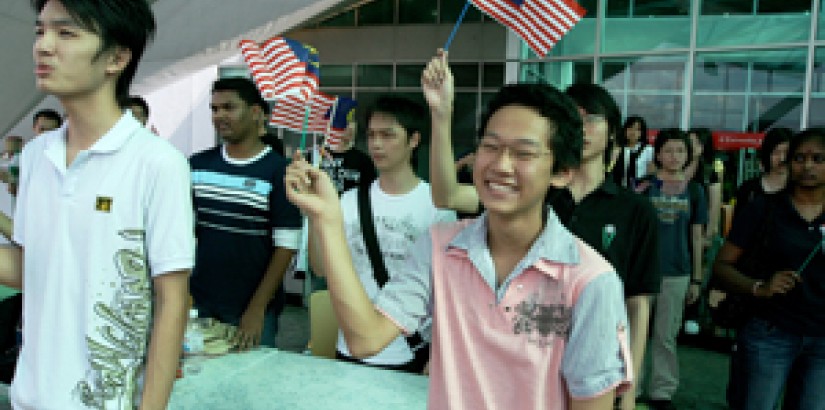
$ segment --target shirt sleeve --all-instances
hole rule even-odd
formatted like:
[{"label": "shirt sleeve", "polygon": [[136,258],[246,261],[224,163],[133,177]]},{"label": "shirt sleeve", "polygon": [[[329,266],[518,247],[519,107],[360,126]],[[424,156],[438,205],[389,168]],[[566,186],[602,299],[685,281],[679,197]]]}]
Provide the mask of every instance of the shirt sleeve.
[{"label": "shirt sleeve", "polygon": [[13,222],[12,242],[24,248],[25,239],[24,234],[25,219],[27,214],[25,204],[28,197],[29,183],[31,172],[31,167],[32,157],[30,153],[33,148],[36,144],[29,143],[22,151],[19,166],[18,188],[15,204],[14,214],[12,218]]},{"label": "shirt sleeve", "polygon": [[615,273],[605,273],[592,280],[581,293],[573,309],[571,333],[562,360],[562,373],[572,397],[582,399],[597,397],[614,389],[622,391],[630,386],[632,379],[632,364],[629,353],[627,334],[628,322],[622,292],[621,282]]},{"label": "shirt sleeve", "polygon": [[194,263],[194,226],[190,169],[186,159],[172,148],[168,147],[171,152],[158,158],[154,165],[150,180],[150,184],[145,211],[146,219],[145,236],[148,260],[151,268],[152,276],[175,271],[191,269]]},{"label": "shirt sleeve", "polygon": [[426,326],[428,320],[431,316],[432,306],[432,278],[431,274],[432,260],[432,246],[431,233],[427,232],[419,237],[410,250],[410,256],[406,261],[404,266],[399,270],[399,274],[393,275],[379,292],[374,302],[377,309],[395,323],[405,334],[410,335]]},{"label": "shirt sleeve", "polygon": [[630,282],[634,284],[633,289],[625,289],[626,297],[658,293],[661,283],[661,273],[659,269],[658,248],[658,220],[654,209],[647,198],[639,195],[639,205],[633,222],[634,234],[632,242],[631,254],[629,258],[627,275]]},{"label": "shirt sleeve", "polygon": [[766,196],[759,196],[749,203],[743,204],[738,212],[734,213],[734,219],[726,240],[740,248],[745,249],[750,246],[753,237],[757,235],[757,229],[766,221],[763,221],[766,210]]}]

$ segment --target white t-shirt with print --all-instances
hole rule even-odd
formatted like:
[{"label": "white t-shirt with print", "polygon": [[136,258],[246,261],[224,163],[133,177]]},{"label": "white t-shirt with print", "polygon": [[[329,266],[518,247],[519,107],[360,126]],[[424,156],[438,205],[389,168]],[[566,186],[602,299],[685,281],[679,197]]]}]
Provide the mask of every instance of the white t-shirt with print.
[{"label": "white t-shirt with print", "polygon": [[[409,256],[408,252],[419,236],[428,232],[431,225],[441,222],[456,221],[455,211],[437,209],[433,203],[429,184],[422,181],[410,192],[400,195],[390,195],[381,190],[377,179],[370,186],[370,198],[376,234],[388,274],[392,278],[406,263]],[[352,189],[345,192],[341,199],[346,237],[352,255],[353,263],[368,296],[373,300],[378,292],[378,288],[363,238],[358,207],[358,189]],[[402,365],[412,360],[413,355],[404,337],[400,335],[383,350],[374,356],[364,359],[367,363],[385,365]],[[337,351],[351,357],[342,332],[339,331]]]},{"label": "white t-shirt with print", "polygon": [[134,409],[140,396],[153,312],[151,279],[162,274],[191,268],[194,260],[194,237],[189,168],[185,157],[167,142],[144,128],[130,113],[125,113],[117,123],[88,150],[79,152],[71,166],[66,167],[66,127],[44,134],[28,143],[23,152],[19,192],[14,223],[14,242],[23,248],[24,289],[23,318],[23,343],[11,391],[11,399],[16,409]]}]

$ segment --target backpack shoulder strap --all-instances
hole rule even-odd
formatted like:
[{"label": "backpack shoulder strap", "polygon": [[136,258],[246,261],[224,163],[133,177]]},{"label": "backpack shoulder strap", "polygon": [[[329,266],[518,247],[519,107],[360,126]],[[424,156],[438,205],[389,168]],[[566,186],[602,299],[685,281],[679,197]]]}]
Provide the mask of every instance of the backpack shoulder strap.
[{"label": "backpack shoulder strap", "polygon": [[370,262],[372,266],[373,274],[379,288],[382,288],[388,280],[388,274],[381,253],[378,241],[373,218],[369,194],[370,184],[365,184],[357,187],[359,216],[362,231],[362,235]]}]

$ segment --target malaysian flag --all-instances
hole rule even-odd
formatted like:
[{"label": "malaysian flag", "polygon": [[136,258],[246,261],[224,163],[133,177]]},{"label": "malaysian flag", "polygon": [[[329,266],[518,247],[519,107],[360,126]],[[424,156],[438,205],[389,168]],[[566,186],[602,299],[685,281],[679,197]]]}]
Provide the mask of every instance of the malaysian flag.
[{"label": "malaysian flag", "polygon": [[540,57],[544,57],[547,53],[585,14],[586,10],[573,0],[471,0],[474,5],[488,15],[512,30],[525,41],[530,48]]},{"label": "malaysian flag", "polygon": [[337,102],[327,113],[324,117],[330,120],[330,128],[327,134],[327,144],[331,146],[335,146],[339,144],[341,139],[346,131],[349,123],[354,121],[355,110],[357,106],[357,101],[347,97],[338,97]]},{"label": "malaysian flag", "polygon": [[278,100],[286,96],[294,96],[305,101],[318,90],[319,76],[319,63],[317,51],[313,48],[291,39],[280,37],[273,37],[260,45],[250,40],[241,40],[239,44],[243,57],[250,69],[252,76],[264,99],[271,101]]},{"label": "malaysian flag", "polygon": [[295,96],[287,96],[277,101],[272,110],[269,123],[272,126],[287,129],[296,132],[302,132],[306,113],[307,104],[309,104],[310,114],[307,126],[307,132],[326,134],[329,126],[329,118],[326,113],[334,106],[337,97],[331,96],[321,92],[314,93],[309,101],[303,101]]}]

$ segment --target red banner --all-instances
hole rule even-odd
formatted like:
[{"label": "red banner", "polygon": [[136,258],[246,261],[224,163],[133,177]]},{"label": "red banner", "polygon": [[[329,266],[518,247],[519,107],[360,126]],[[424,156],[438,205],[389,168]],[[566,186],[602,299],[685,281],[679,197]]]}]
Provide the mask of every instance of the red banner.
[{"label": "red banner", "polygon": [[[764,137],[764,133],[756,133],[727,131],[712,131],[713,141],[713,145],[716,150],[723,151],[733,151],[746,148],[760,148],[762,141]],[[653,145],[659,130],[649,130],[648,135],[649,144]]]}]

